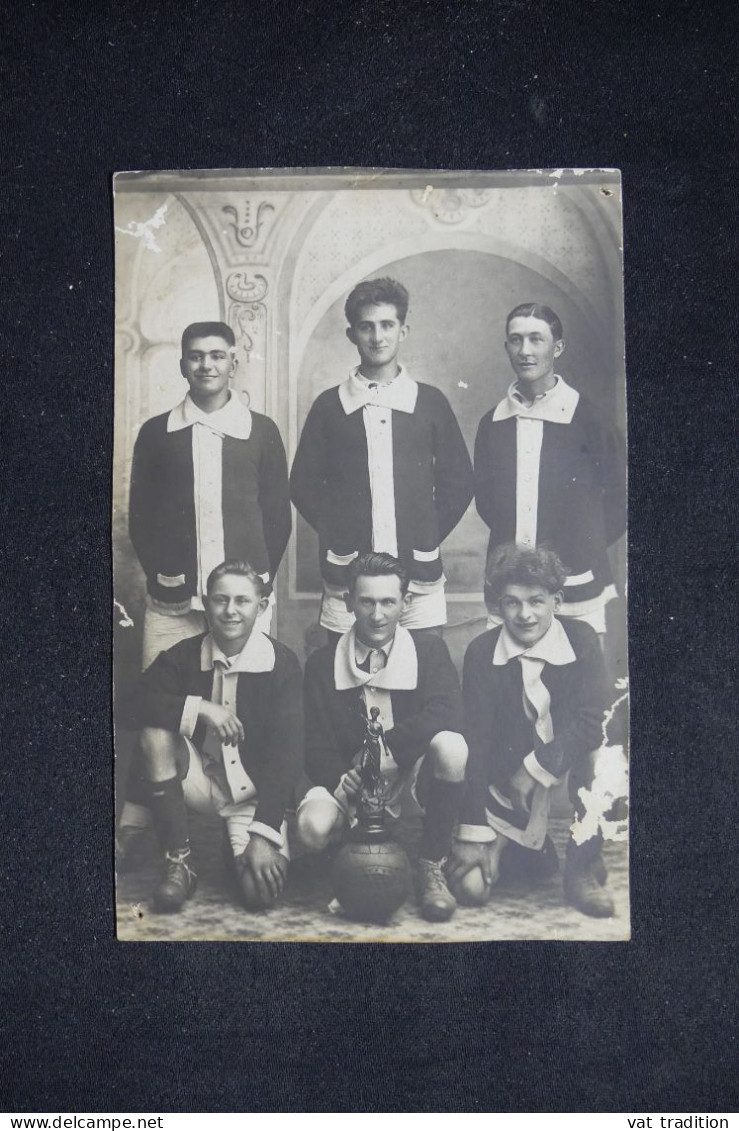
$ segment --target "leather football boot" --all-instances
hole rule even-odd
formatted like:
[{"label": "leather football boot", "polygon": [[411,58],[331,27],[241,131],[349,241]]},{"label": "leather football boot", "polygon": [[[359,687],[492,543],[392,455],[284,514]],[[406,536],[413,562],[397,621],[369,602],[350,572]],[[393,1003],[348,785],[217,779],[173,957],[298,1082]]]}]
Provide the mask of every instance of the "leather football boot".
[{"label": "leather football boot", "polygon": [[195,892],[197,885],[197,875],[188,865],[187,858],[167,856],[165,858],[167,869],[166,875],[154,894],[154,905],[158,911],[171,913],[179,911],[187,900]]},{"label": "leather football boot", "polygon": [[449,920],[456,910],[457,902],[449,890],[444,872],[445,859],[434,861],[419,859],[416,876],[416,893],[421,914],[426,920],[440,922]]},{"label": "leather football boot", "polygon": [[614,902],[610,894],[605,887],[601,886],[590,868],[579,870],[568,867],[565,871],[563,887],[566,900],[574,906],[584,914],[592,917],[605,918],[612,917],[615,912]]},{"label": "leather football boot", "polygon": [[602,856],[600,852],[592,861],[590,865],[590,870],[597,883],[602,887],[606,884],[608,877],[608,871]]}]

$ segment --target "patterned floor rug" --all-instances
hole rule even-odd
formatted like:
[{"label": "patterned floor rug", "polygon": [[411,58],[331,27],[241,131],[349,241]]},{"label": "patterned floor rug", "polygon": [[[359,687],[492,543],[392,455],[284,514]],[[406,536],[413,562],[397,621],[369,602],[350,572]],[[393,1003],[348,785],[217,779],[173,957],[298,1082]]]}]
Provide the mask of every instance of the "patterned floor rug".
[{"label": "patterned floor rug", "polygon": [[[385,927],[353,922],[328,910],[332,894],[326,862],[320,858],[296,855],[291,864],[287,887],[278,905],[269,911],[249,913],[235,902],[224,876],[220,826],[196,815],[191,826],[193,853],[199,877],[198,891],[178,915],[157,914],[151,906],[151,895],[158,881],[161,866],[152,837],[148,859],[140,870],[118,877],[117,908],[117,938],[127,941],[195,941],[440,942],[530,939],[623,941],[630,938],[627,851],[625,843],[607,843],[603,854],[609,871],[609,888],[615,900],[616,914],[607,920],[586,917],[564,901],[561,877],[569,821],[561,819],[552,820],[552,833],[560,858],[560,875],[534,885],[510,878],[495,889],[490,903],[484,908],[459,908],[449,923],[435,924],[422,919],[411,896]],[[417,829],[400,829],[399,834],[412,856]]]}]

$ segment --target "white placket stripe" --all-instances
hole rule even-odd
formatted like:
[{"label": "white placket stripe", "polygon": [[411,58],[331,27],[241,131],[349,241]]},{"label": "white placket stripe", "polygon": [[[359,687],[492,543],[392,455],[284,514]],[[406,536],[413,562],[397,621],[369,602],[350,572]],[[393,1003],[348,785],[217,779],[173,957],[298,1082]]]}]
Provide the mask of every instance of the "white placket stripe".
[{"label": "white placket stripe", "polygon": [[[368,403],[362,410],[367,441],[369,474],[372,505],[372,542],[374,551],[388,553],[396,557],[398,553],[393,466],[392,410]],[[379,387],[375,386],[371,391],[376,394]]]},{"label": "white placket stripe", "polygon": [[222,491],[223,437],[203,425],[195,424],[192,429],[193,439],[193,461],[195,485],[195,498],[198,580],[198,596],[202,598],[209,573],[225,560],[225,544],[222,509]]},{"label": "white placket stripe", "polygon": [[[238,747],[223,744],[221,748],[225,771],[232,797],[235,802],[240,802],[252,799],[256,794],[254,783],[246,772],[240,759]],[[235,714],[237,710],[237,697],[238,673],[226,669],[222,674],[222,705]]]},{"label": "white placket stripe", "polygon": [[201,498],[201,481],[199,428],[193,425],[191,437],[193,469],[195,521],[196,531],[196,564],[197,570],[196,593],[196,601],[200,604],[200,596],[204,590],[200,549],[201,545],[201,513],[202,509]]},{"label": "white placket stripe", "polygon": [[537,521],[540,460],[544,425],[543,421],[519,416],[516,420],[517,455],[516,460],[516,523],[515,544],[535,547],[537,538]]}]

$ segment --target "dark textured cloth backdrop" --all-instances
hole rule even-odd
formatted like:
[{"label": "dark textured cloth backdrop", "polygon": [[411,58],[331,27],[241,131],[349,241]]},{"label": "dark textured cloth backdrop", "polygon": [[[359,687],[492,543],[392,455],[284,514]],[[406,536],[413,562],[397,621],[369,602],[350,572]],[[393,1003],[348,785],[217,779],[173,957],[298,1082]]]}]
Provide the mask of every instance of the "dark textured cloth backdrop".
[{"label": "dark textured cloth backdrop", "polygon": [[[738,33],[732,4],[688,2],[408,2],[68,3],[5,5],[2,63],[2,435],[3,581],[2,842],[5,1034],[0,1051],[0,1106],[7,1111],[646,1111],[737,1110],[732,994],[736,731],[730,696],[736,482],[731,439],[735,427],[737,307],[729,292],[736,194],[731,75]],[[112,901],[109,528],[113,304],[111,175],[115,170],[304,165],[476,168],[616,166],[624,170],[627,344],[631,455],[631,667],[633,698],[633,941],[629,944],[488,944],[440,946],[121,944],[114,940]]]}]

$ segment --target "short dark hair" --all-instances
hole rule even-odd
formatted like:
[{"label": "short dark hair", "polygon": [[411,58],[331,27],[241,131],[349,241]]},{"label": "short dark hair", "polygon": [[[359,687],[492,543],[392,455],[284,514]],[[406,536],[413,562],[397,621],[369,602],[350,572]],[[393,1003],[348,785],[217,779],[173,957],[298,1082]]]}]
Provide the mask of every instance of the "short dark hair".
[{"label": "short dark hair", "polygon": [[554,341],[563,340],[564,335],[562,323],[558,315],[549,307],[538,303],[532,302],[517,305],[508,315],[506,321],[506,335],[510,322],[517,317],[533,317],[547,322],[550,327]]},{"label": "short dark hair", "polygon": [[510,544],[505,544],[495,548],[490,554],[487,562],[485,582],[485,598],[487,603],[494,606],[498,604],[504,590],[508,585],[539,586],[551,594],[559,593],[563,588],[567,575],[567,570],[555,552],[544,547],[533,548],[526,546]]},{"label": "short dark hair", "polygon": [[189,342],[196,338],[210,337],[214,336],[223,338],[231,348],[235,348],[235,334],[229,325],[223,322],[212,321],[214,322],[199,322],[188,325],[182,334],[181,345],[181,355],[184,357]]},{"label": "short dark hair", "polygon": [[350,594],[354,592],[358,578],[362,576],[376,577],[383,576],[397,576],[400,582],[401,594],[406,595],[409,585],[409,573],[398,559],[386,553],[378,552],[366,552],[358,556],[351,564],[349,571],[349,579],[348,586]]},{"label": "short dark hair", "polygon": [[409,295],[407,289],[400,283],[388,276],[375,279],[363,281],[350,292],[345,304],[345,315],[350,326],[354,326],[359,319],[361,309],[368,305],[390,304],[395,307],[398,319],[401,323],[405,323],[409,302]]},{"label": "short dark hair", "polygon": [[249,562],[242,560],[232,559],[224,562],[215,567],[208,576],[206,584],[206,592],[209,596],[211,591],[217,582],[223,577],[229,575],[244,576],[251,580],[260,599],[269,596],[272,588],[270,583],[265,581]]}]

